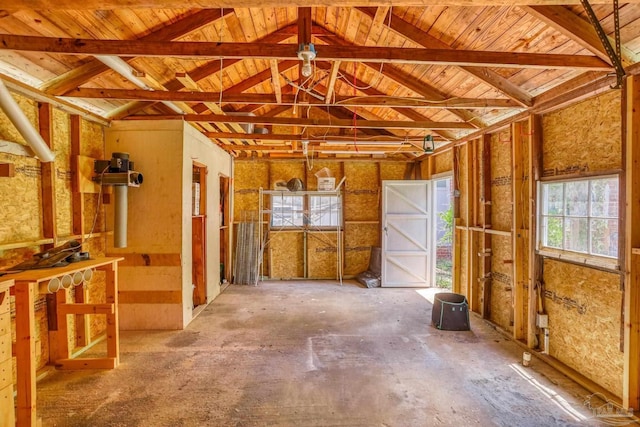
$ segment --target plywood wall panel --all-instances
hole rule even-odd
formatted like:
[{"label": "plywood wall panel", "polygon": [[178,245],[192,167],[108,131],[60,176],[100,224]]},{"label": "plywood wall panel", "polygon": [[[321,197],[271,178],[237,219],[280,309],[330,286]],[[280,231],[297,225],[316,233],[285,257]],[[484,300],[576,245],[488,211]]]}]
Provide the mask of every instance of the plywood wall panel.
[{"label": "plywood wall panel", "polygon": [[111,157],[111,153],[104,153],[104,129],[101,125],[82,119],[81,122],[81,154],[90,157],[97,159]]},{"label": "plywood wall panel", "polygon": [[329,231],[316,231],[307,233],[307,243],[308,251],[307,264],[308,268],[307,277],[311,279],[337,279],[337,243],[338,233]]},{"label": "plywood wall panel", "polygon": [[491,135],[491,219],[487,222],[491,224],[493,229],[505,231],[511,230],[512,226],[512,170],[511,139],[509,130]]},{"label": "plywood wall panel", "polygon": [[622,396],[623,354],[620,350],[620,306],[622,297],[619,275],[547,259],[544,264],[544,280],[545,284],[544,301],[546,311],[549,315],[550,341],[550,354],[556,358],[617,395]]},{"label": "plywood wall panel", "polygon": [[380,174],[380,180],[403,180],[405,176],[407,169],[411,167],[411,163],[403,162],[382,162],[379,164]]},{"label": "plywood wall panel", "polygon": [[[25,140],[2,110],[0,108],[0,139],[27,145]],[[38,116],[37,102],[11,92],[11,94],[25,115],[37,130]]]},{"label": "plywood wall panel", "polygon": [[53,135],[53,146],[56,157],[55,164],[55,184],[56,192],[55,196],[56,204],[56,230],[58,236],[68,236],[72,235],[72,199],[70,155],[71,150],[70,143],[70,122],[69,115],[57,109],[53,109],[52,119]]},{"label": "plywood wall panel", "polygon": [[356,221],[379,220],[380,187],[378,163],[350,162],[344,162],[344,172],[346,177],[344,197],[344,219],[347,221]]},{"label": "plywood wall panel", "polygon": [[14,177],[6,178],[0,178],[0,216],[2,220],[0,224],[0,244],[34,241],[40,239],[42,233],[41,222],[41,192],[40,188],[41,172],[40,164],[36,159],[4,154],[0,154],[0,162],[14,163],[16,172]]},{"label": "plywood wall panel", "polygon": [[436,174],[447,172],[450,172],[453,168],[453,150],[448,150],[438,154],[434,156],[434,169],[433,173]]},{"label": "plywood wall panel", "polygon": [[350,276],[358,274],[367,270],[369,265],[371,246],[380,246],[380,228],[379,224],[345,224],[344,249],[344,255],[345,259],[344,276]]},{"label": "plywood wall panel", "polygon": [[270,238],[271,274],[271,278],[278,279],[287,279],[304,277],[304,233],[299,231],[289,232],[272,233]]},{"label": "plywood wall panel", "polygon": [[244,161],[235,163],[234,170],[234,218],[236,221],[241,220],[241,213],[244,211],[258,211],[259,203],[259,188],[269,189],[269,163],[264,162]]},{"label": "plywood wall panel", "polygon": [[548,176],[560,176],[572,173],[581,172],[605,171],[621,168],[621,122],[620,91],[612,91],[561,110],[543,116],[543,175]]},{"label": "plywood wall panel", "polygon": [[513,329],[511,313],[512,313],[512,289],[513,285],[512,272],[512,244],[511,237],[496,235],[492,237],[492,243],[491,288],[491,306],[490,311],[491,315],[490,320],[503,328],[510,331]]}]

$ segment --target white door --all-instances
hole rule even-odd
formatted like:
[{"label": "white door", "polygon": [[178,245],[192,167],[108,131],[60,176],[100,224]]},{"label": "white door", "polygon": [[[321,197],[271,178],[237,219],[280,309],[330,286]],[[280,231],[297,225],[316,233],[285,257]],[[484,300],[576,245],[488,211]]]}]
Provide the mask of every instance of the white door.
[{"label": "white door", "polygon": [[429,210],[431,197],[429,197],[430,181],[383,181],[382,247],[382,275],[381,286],[386,287],[431,287],[430,260],[430,225],[431,219]]}]

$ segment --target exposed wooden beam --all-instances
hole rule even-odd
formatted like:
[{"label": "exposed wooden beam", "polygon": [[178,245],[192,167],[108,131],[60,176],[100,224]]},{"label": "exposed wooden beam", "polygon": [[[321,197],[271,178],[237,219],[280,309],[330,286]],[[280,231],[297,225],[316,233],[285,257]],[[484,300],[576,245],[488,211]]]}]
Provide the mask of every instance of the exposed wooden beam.
[{"label": "exposed wooden beam", "polygon": [[278,61],[274,59],[270,60],[271,79],[274,91],[275,99],[276,99],[276,103],[281,104],[282,102],[282,91],[280,79],[280,73],[278,69]]},{"label": "exposed wooden beam", "polygon": [[[252,76],[227,89],[223,92],[223,96],[226,94],[239,94],[260,84],[270,79],[272,75],[271,69],[267,69]],[[277,65],[278,73],[283,73],[292,68],[298,65],[299,61],[297,60],[286,60],[284,61],[280,61]]]},{"label": "exposed wooden beam", "polygon": [[[363,91],[369,96],[335,96],[335,102],[328,102],[311,97],[307,103],[321,107],[336,105],[358,107],[371,107],[448,109],[471,108],[509,109],[520,107],[514,101],[507,99],[485,99],[455,98],[448,100],[437,101],[419,97],[411,98],[407,97],[395,98],[376,90],[371,91]],[[69,92],[64,96],[77,98],[164,101],[199,102],[205,103],[220,102],[220,92],[199,92],[195,89],[185,86],[192,91],[147,91],[140,89],[115,89],[79,88]],[[280,94],[280,100],[276,99],[278,94],[230,93],[226,91],[222,93],[222,102],[233,104],[293,105],[297,102],[294,94]],[[178,73],[185,76],[187,73]]]},{"label": "exposed wooden beam", "polygon": [[[363,152],[377,152],[384,151],[396,153],[422,153],[424,149],[411,145],[367,145],[366,141],[358,141],[357,146],[357,150],[355,144],[346,145],[342,144],[338,145],[318,144],[312,145],[315,152],[321,152],[326,151],[350,153]],[[222,147],[234,151],[257,151],[280,152],[286,152],[295,151],[294,147],[290,145],[235,145]]]},{"label": "exposed wooden beam", "polygon": [[[236,7],[240,8],[271,7],[293,7],[320,6],[332,7],[336,6],[335,0],[314,0],[310,2],[306,0],[262,0],[258,3],[254,0],[111,0],[107,2],[100,0],[58,0],[54,2],[50,0],[15,0],[2,6],[5,10],[10,11],[25,9],[38,10],[63,10],[67,9],[84,10],[142,9],[172,9]],[[376,0],[365,2],[372,6],[437,6],[506,6],[534,4],[543,5],[580,5],[580,0]],[[340,7],[350,7],[362,5],[364,0],[344,0],[340,2]],[[590,4],[609,4],[610,0],[590,0]],[[639,3],[640,0],[627,0],[626,3]]]},{"label": "exposed wooden beam", "polygon": [[[599,38],[596,31],[591,23],[581,18],[565,7],[561,6],[522,6],[521,8],[526,12],[534,16],[556,30],[580,45],[608,63],[611,63],[610,59]],[[627,49],[623,48],[622,59],[624,65],[628,65],[636,61],[631,58],[635,55]],[[613,47],[613,40],[610,39]]]},{"label": "exposed wooden beam", "polygon": [[[190,33],[223,17],[228,14],[233,13],[233,9],[227,9],[223,11],[219,9],[211,9],[197,12],[182,19],[176,22],[161,28],[139,39],[149,41],[165,41],[173,40]],[[92,59],[87,63],[81,66],[71,70],[43,84],[40,89],[52,95],[60,95],[83,84],[102,73],[111,69],[96,59]]]},{"label": "exposed wooden beam", "polygon": [[342,61],[334,61],[331,66],[328,83],[327,84],[327,90],[325,96],[325,103],[330,104],[331,100],[334,95],[335,84],[337,79],[338,74],[341,62]]},{"label": "exposed wooden beam", "polygon": [[298,7],[298,44],[307,44],[311,43],[312,25],[312,13],[311,7]]},{"label": "exposed wooden beam", "polygon": [[[301,118],[242,116],[229,116],[209,114],[186,114],[184,115],[155,115],[131,116],[126,119],[131,120],[184,120],[188,122],[209,122],[213,123],[217,122],[228,123],[248,123],[272,125],[289,126],[323,127],[328,128],[349,128],[353,127],[353,121],[345,119],[327,119]],[[462,122],[444,122],[424,121],[420,122],[406,121],[364,120],[360,120],[356,126],[361,129],[473,129],[472,125]]]},{"label": "exposed wooden beam", "polygon": [[[531,106],[531,95],[494,71],[485,68],[462,66],[461,68],[465,71],[494,88],[499,90],[507,96],[525,106]],[[437,49],[452,49],[449,45],[430,35],[428,33],[397,16],[393,16],[389,23],[391,29],[400,35],[426,48]],[[366,15],[375,20],[377,11],[373,8],[358,7],[357,9]]]},{"label": "exposed wooden beam", "polygon": [[[2,34],[0,38],[0,49],[7,50],[39,52],[78,55],[110,55],[152,57],[171,57],[194,58],[209,57],[228,58],[297,59],[298,46],[289,44],[196,42],[189,42],[101,40],[39,37]],[[368,47],[358,46],[322,46],[317,55],[324,60],[336,60],[381,63],[463,65],[514,68],[572,69],[603,71],[611,71],[611,66],[597,57],[578,55],[500,52],[411,48]]]},{"label": "exposed wooden beam", "polygon": [[[321,142],[332,143],[338,141],[353,140],[353,136],[326,135],[321,138],[316,138],[295,134],[263,134],[255,133],[251,134],[239,133],[213,132],[202,132],[205,136],[213,139],[246,140],[250,139],[257,142],[277,142],[300,141],[304,139],[309,140],[311,145],[318,144]],[[422,138],[410,138],[406,139],[395,136],[390,136],[380,135],[375,137],[376,143],[381,143],[396,144],[400,142],[421,143]],[[367,140],[371,141],[371,136],[359,133],[355,136],[359,143],[365,144]]]}]

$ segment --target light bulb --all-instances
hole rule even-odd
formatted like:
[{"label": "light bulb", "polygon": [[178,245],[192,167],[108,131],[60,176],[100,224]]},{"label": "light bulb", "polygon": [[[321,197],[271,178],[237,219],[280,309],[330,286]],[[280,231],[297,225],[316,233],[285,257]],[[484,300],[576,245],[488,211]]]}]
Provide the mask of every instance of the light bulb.
[{"label": "light bulb", "polygon": [[301,71],[302,76],[307,77],[311,76],[312,72],[311,62],[305,60],[303,63]]}]

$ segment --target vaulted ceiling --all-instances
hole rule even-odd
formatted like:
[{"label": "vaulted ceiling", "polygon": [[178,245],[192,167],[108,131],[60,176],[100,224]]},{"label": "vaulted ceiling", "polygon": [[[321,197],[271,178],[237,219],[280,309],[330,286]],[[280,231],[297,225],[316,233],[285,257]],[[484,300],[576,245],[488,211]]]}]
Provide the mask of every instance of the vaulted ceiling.
[{"label": "vaulted ceiling", "polygon": [[[9,8],[0,12],[0,76],[13,90],[32,93],[101,120],[177,119],[191,122],[216,144],[237,156],[286,157],[316,156],[321,157],[367,156],[414,159],[423,155],[431,137],[438,147],[467,138],[527,114],[545,112],[617,85],[616,72],[637,73],[640,50],[640,4],[620,3],[617,15],[611,2],[592,2],[591,6],[553,1],[438,1],[434,5],[406,6],[394,1],[381,6],[333,6],[297,7],[294,2],[265,3],[259,8],[219,7],[221,2],[151,1],[114,1],[100,7],[95,0],[63,0],[54,3],[46,0],[14,0]],[[611,58],[589,17],[591,9],[611,47],[615,50],[615,22],[618,17],[620,51]],[[309,77],[303,74],[298,52],[312,44],[316,54]],[[216,9],[189,9],[193,3]],[[176,8],[162,10],[156,2]]]}]

